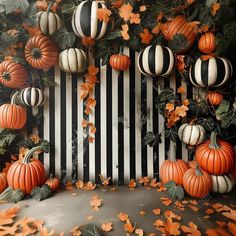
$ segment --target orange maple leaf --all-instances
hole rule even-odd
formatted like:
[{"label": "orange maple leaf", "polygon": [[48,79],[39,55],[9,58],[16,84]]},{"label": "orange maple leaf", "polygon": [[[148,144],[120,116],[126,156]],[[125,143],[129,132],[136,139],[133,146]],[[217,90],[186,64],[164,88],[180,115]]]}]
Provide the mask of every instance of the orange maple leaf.
[{"label": "orange maple leaf", "polygon": [[164,204],[166,206],[168,206],[172,204],[172,200],[168,198],[164,197],[163,197],[159,199],[163,202],[161,203]]},{"label": "orange maple leaf", "polygon": [[195,212],[196,212],[200,209],[197,207],[192,205],[188,205],[190,209],[194,211]]},{"label": "orange maple leaf", "polygon": [[180,230],[179,232],[180,224],[176,222],[174,222],[173,223],[172,218],[168,217],[165,223],[164,224],[165,231],[170,235],[180,235]]},{"label": "orange maple leaf", "polygon": [[74,189],[74,187],[71,181],[68,181],[65,185],[65,189],[68,191],[73,191]]},{"label": "orange maple leaf", "polygon": [[185,112],[189,110],[187,106],[182,105],[177,107],[176,106],[175,113],[175,114],[181,117],[184,117],[188,114]]},{"label": "orange maple leaf", "polygon": [[80,98],[81,100],[88,96],[90,89],[90,87],[88,83],[83,83],[81,84],[79,90],[80,88]]},{"label": "orange maple leaf", "polygon": [[109,22],[110,14],[111,16],[111,11],[109,9],[105,8],[100,8],[98,9],[97,10],[97,19],[98,17],[99,21],[103,21],[107,23]]},{"label": "orange maple leaf", "polygon": [[136,13],[138,14],[132,13],[131,14],[130,19],[130,23],[133,24],[139,24],[141,20],[140,19],[140,14]]},{"label": "orange maple leaf", "polygon": [[102,182],[103,187],[104,186],[108,186],[110,182],[111,178],[112,177],[105,178],[103,175],[99,174],[99,177]]},{"label": "orange maple leaf", "polygon": [[93,143],[95,139],[94,137],[90,136],[88,138],[89,143]]},{"label": "orange maple leaf", "polygon": [[148,185],[150,180],[148,176],[144,176],[144,177],[139,178],[139,183],[145,185],[143,186],[147,186]]},{"label": "orange maple leaf", "polygon": [[128,33],[129,28],[128,24],[125,24],[121,26],[122,28],[122,30],[120,32],[124,40],[129,40],[130,38],[129,34]]},{"label": "orange maple leaf", "polygon": [[172,211],[168,210],[170,211],[165,211],[165,217],[168,218],[169,217],[177,220],[181,220],[181,217],[176,214]]},{"label": "orange maple leaf", "polygon": [[82,180],[78,180],[76,183],[76,187],[79,189],[83,189],[84,185],[84,182]]},{"label": "orange maple leaf", "polygon": [[123,20],[127,22],[128,21],[130,20],[132,11],[133,11],[133,8],[129,2],[128,4],[126,4],[122,5],[119,9],[119,14],[122,19],[123,17]]},{"label": "orange maple leaf", "polygon": [[87,191],[91,191],[95,189],[97,185],[93,183],[91,181],[87,182],[84,186],[83,189]]},{"label": "orange maple leaf", "polygon": [[16,217],[18,212],[19,212],[20,208],[19,206],[16,206],[11,208],[5,209],[0,211],[0,226],[8,225],[12,223],[13,223],[13,219]]},{"label": "orange maple leaf", "polygon": [[180,86],[177,90],[177,92],[181,94],[185,93],[185,88],[182,86]]},{"label": "orange maple leaf", "polygon": [[142,12],[146,11],[147,7],[144,5],[143,5],[139,7],[139,11]]},{"label": "orange maple leaf", "polygon": [[174,104],[172,103],[167,103],[165,109],[169,111],[173,111],[175,108]]},{"label": "orange maple leaf", "polygon": [[151,211],[156,215],[160,215],[161,213],[161,209],[160,208],[156,208]]},{"label": "orange maple leaf", "polygon": [[20,147],[19,152],[19,160],[22,160],[28,152],[29,150],[29,149],[24,147]]},{"label": "orange maple leaf", "polygon": [[91,206],[93,210],[99,211],[99,207],[103,206],[102,205],[102,201],[99,197],[95,195],[90,202],[90,206]]},{"label": "orange maple leaf", "polygon": [[152,33],[157,35],[158,34],[162,31],[163,24],[159,22],[158,22],[156,26],[152,29]]},{"label": "orange maple leaf", "polygon": [[80,229],[79,231],[80,226],[77,226],[70,230],[70,232],[71,232],[73,236],[78,236],[82,235]]},{"label": "orange maple leaf", "polygon": [[131,179],[129,183],[129,188],[135,188],[136,186],[136,180],[135,179]]},{"label": "orange maple leaf", "polygon": [[211,13],[214,17],[216,15],[219,10],[221,6],[221,4],[216,2],[214,2],[211,6]]},{"label": "orange maple leaf", "polygon": [[106,232],[110,232],[111,231],[113,227],[112,228],[112,223],[110,222],[106,223],[103,223],[101,227],[102,230]]},{"label": "orange maple leaf", "polygon": [[228,212],[223,212],[222,214],[226,217],[235,221],[236,221],[236,210],[229,209],[231,210]]},{"label": "orange maple leaf", "polygon": [[134,227],[129,219],[128,219],[124,225],[124,227],[125,231],[132,234],[134,232],[135,228],[135,225]]},{"label": "orange maple leaf", "polygon": [[186,99],[181,103],[185,106],[188,106],[189,105],[189,101],[190,100]]},{"label": "orange maple leaf", "polygon": [[94,46],[95,42],[95,40],[90,37],[83,37],[82,40],[82,44],[85,46]]},{"label": "orange maple leaf", "polygon": [[149,30],[145,28],[143,31],[143,32],[140,33],[140,36],[142,40],[142,43],[146,44],[150,44],[151,39],[152,41],[153,36],[149,31]]},{"label": "orange maple leaf", "polygon": [[201,232],[197,229],[197,225],[196,225],[192,222],[190,222],[188,223],[189,227],[182,225],[181,227],[182,231],[188,235],[189,236],[201,236]]},{"label": "orange maple leaf", "polygon": [[215,211],[213,209],[209,208],[204,211],[209,215],[214,213]]},{"label": "orange maple leaf", "polygon": [[128,214],[121,212],[120,212],[118,216],[118,218],[123,222],[127,222],[125,221],[129,220],[129,218]]},{"label": "orange maple leaf", "polygon": [[177,55],[176,58],[176,66],[177,70],[181,72],[184,71],[185,67],[185,63],[184,60],[185,56],[183,55]]},{"label": "orange maple leaf", "polygon": [[144,231],[141,229],[135,229],[135,234],[139,236],[143,236],[144,235]]}]

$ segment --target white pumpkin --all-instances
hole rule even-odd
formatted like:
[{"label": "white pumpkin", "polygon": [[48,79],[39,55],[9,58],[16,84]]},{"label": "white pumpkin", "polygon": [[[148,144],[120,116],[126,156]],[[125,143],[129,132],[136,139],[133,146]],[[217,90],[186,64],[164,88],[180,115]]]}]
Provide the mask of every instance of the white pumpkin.
[{"label": "white pumpkin", "polygon": [[59,56],[59,65],[62,71],[69,73],[78,73],[82,72],[86,69],[87,61],[87,57],[84,51],[80,49],[76,48],[71,48],[62,51]]},{"label": "white pumpkin", "polygon": [[62,27],[63,27],[63,23],[62,19],[58,16],[58,14],[50,12],[45,11],[41,11],[37,13],[36,16],[39,28],[40,28],[41,32],[45,35],[52,35],[58,30]]},{"label": "white pumpkin", "polygon": [[196,125],[187,123],[182,125],[181,125],[178,131],[178,135],[181,141],[186,144],[189,145],[193,145],[191,146],[197,145],[203,142],[205,138],[205,129],[200,125]]},{"label": "white pumpkin", "polygon": [[212,192],[222,193],[226,193],[230,192],[233,188],[235,183],[233,178],[229,175],[215,176],[217,175],[211,175],[212,181]]}]

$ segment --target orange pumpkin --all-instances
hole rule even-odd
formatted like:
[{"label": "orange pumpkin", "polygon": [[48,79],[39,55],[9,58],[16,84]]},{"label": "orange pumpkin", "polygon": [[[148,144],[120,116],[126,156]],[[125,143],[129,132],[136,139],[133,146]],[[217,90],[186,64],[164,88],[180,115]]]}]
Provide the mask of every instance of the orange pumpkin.
[{"label": "orange pumpkin", "polygon": [[162,32],[165,38],[165,39],[169,41],[173,39],[173,37],[177,34],[181,34],[185,36],[187,41],[188,41],[188,46],[177,53],[181,54],[184,53],[185,53],[192,47],[194,43],[196,38],[197,32],[195,28],[196,27],[191,24],[189,24],[189,23],[183,15],[178,15],[172,20],[168,22],[163,25]]},{"label": "orange pumpkin", "polygon": [[115,54],[110,57],[110,65],[114,70],[121,71],[127,70],[130,66],[131,62],[130,58],[126,55],[120,54]]},{"label": "orange pumpkin", "polygon": [[186,170],[190,169],[189,168],[188,164],[183,160],[179,159],[177,161],[176,156],[176,146],[175,142],[170,144],[169,159],[164,161],[161,166],[160,171],[160,177],[162,181],[164,184],[172,180],[173,181],[178,185],[182,185],[183,183],[183,176]]},{"label": "orange pumpkin", "polygon": [[223,140],[221,140],[217,141],[217,135],[214,131],[213,133],[212,131],[210,139],[199,145],[196,149],[195,157],[198,164],[202,169],[206,171],[210,174],[213,175],[224,175],[228,173],[232,168],[234,164],[235,154],[234,150],[231,144]]},{"label": "orange pumpkin", "polygon": [[26,194],[30,194],[30,193],[34,187],[43,185],[45,181],[45,170],[43,164],[37,159],[31,159],[32,154],[36,151],[38,150],[42,150],[42,146],[37,146],[28,151],[28,152],[23,159],[24,160],[19,160],[13,163],[9,169],[7,175],[7,177],[8,185],[14,189],[20,189]]},{"label": "orange pumpkin", "polygon": [[191,168],[187,170],[184,174],[183,179],[183,186],[186,192],[191,196],[197,198],[203,198],[207,196],[211,190],[212,186],[212,181],[211,177],[206,171],[202,170],[200,170],[198,166],[195,168]]},{"label": "orange pumpkin", "polygon": [[25,85],[25,82],[28,80],[29,76],[29,75],[26,69],[21,64],[13,62],[14,61],[8,60],[4,60],[0,65],[0,84],[1,82],[4,86],[12,88],[19,88]]},{"label": "orange pumpkin", "polygon": [[25,57],[28,63],[33,67],[39,69],[48,70],[48,69],[56,64],[58,60],[59,54],[58,48],[55,44],[55,42],[48,37],[43,35],[37,35],[29,39],[25,47]]},{"label": "orange pumpkin", "polygon": [[197,163],[196,160],[191,160],[193,161],[189,161],[188,164],[190,168],[196,168],[197,167]]},{"label": "orange pumpkin", "polygon": [[198,42],[198,46],[199,50],[203,53],[208,54],[213,53],[211,52],[215,51],[215,35],[213,33],[209,32],[208,32],[204,34],[200,37],[200,38]]},{"label": "orange pumpkin", "polygon": [[59,189],[60,187],[60,180],[56,177],[52,177],[54,176],[50,175],[50,178],[46,180],[45,184],[47,184],[53,192]]},{"label": "orange pumpkin", "polygon": [[8,186],[7,181],[7,177],[5,173],[0,173],[0,193],[2,193],[7,187]]},{"label": "orange pumpkin", "polygon": [[207,100],[210,105],[218,105],[222,103],[220,102],[222,102],[224,98],[222,94],[219,92],[208,91],[207,96]]},{"label": "orange pumpkin", "polygon": [[12,104],[4,104],[0,106],[0,126],[1,128],[10,129],[20,129],[24,127],[26,123],[27,119],[27,115],[26,111],[22,106],[18,105],[15,104],[15,100],[19,92],[17,92],[12,96],[11,103]]}]

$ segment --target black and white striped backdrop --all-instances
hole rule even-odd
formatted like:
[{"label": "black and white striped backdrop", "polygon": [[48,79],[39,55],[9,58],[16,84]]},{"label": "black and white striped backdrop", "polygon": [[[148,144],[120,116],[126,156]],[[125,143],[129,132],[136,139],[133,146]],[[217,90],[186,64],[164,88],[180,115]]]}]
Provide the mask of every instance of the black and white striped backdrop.
[{"label": "black and white striped backdrop", "polygon": [[[143,141],[147,131],[152,131],[155,133],[165,132],[164,122],[163,117],[159,114],[154,102],[161,88],[159,87],[171,87],[175,89],[182,85],[186,87],[187,93],[181,96],[182,100],[192,96],[192,88],[187,86],[183,81],[175,79],[174,73],[170,78],[162,79],[159,86],[157,83],[158,78],[153,78],[142,76],[138,69],[137,62],[138,53],[125,48],[123,52],[131,57],[131,64],[130,69],[124,72],[119,72],[112,70],[110,66],[102,66],[100,61],[95,61],[95,66],[99,67],[99,72],[98,76],[99,82],[95,88],[94,95],[97,101],[94,113],[89,116],[89,120],[95,123],[97,130],[94,143],[88,143],[85,132],[82,127],[82,121],[85,117],[83,106],[83,101],[80,100],[78,91],[79,86],[83,82],[83,78],[75,74],[67,74],[59,70],[59,67],[55,67],[53,71],[56,86],[45,89],[46,102],[43,107],[38,108],[43,115],[41,119],[41,123],[38,128],[39,136],[49,141],[53,145],[49,154],[45,154],[41,158],[48,172],[54,173],[66,181],[70,180],[75,181],[79,179],[87,181],[99,182],[99,173],[106,177],[112,177],[113,182],[119,184],[127,184],[131,178],[138,178],[142,176],[158,177],[160,165],[166,159],[169,146],[168,140],[162,139],[162,143],[154,147],[149,147],[144,145]],[[179,141],[177,144],[177,157],[188,161],[188,152],[183,144]],[[37,108],[32,111],[37,114]]]}]

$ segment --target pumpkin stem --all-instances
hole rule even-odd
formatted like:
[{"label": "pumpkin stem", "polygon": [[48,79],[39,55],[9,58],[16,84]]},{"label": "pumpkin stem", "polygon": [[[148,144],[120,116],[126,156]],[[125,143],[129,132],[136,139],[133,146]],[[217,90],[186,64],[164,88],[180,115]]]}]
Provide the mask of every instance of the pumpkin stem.
[{"label": "pumpkin stem", "polygon": [[10,73],[6,71],[4,72],[3,72],[2,76],[4,80],[10,81],[11,79]]},{"label": "pumpkin stem", "polygon": [[196,171],[195,172],[197,176],[202,176],[203,175],[202,172],[199,167],[197,163],[196,166]]},{"label": "pumpkin stem", "polygon": [[197,118],[195,118],[191,120],[189,124],[192,125],[194,125],[197,120]]},{"label": "pumpkin stem", "polygon": [[40,59],[42,55],[42,54],[39,48],[33,48],[31,52],[32,57],[36,59]]},{"label": "pumpkin stem", "polygon": [[53,174],[51,172],[49,178],[52,179],[53,179]]},{"label": "pumpkin stem", "polygon": [[34,152],[39,150],[43,150],[43,146],[38,146],[34,147],[28,151],[22,161],[22,163],[29,163],[30,161],[30,159]]},{"label": "pumpkin stem", "polygon": [[50,11],[55,2],[55,0],[51,1],[47,8],[46,13],[48,14]]},{"label": "pumpkin stem", "polygon": [[168,158],[170,161],[176,161],[176,143],[171,140],[170,143],[169,149]]},{"label": "pumpkin stem", "polygon": [[16,104],[16,100],[18,95],[19,95],[19,92],[17,91],[12,95],[11,100],[11,104]]},{"label": "pumpkin stem", "polygon": [[220,147],[220,146],[217,141],[217,132],[213,131],[211,134],[210,138],[210,142],[209,147],[213,149],[219,149]]}]

